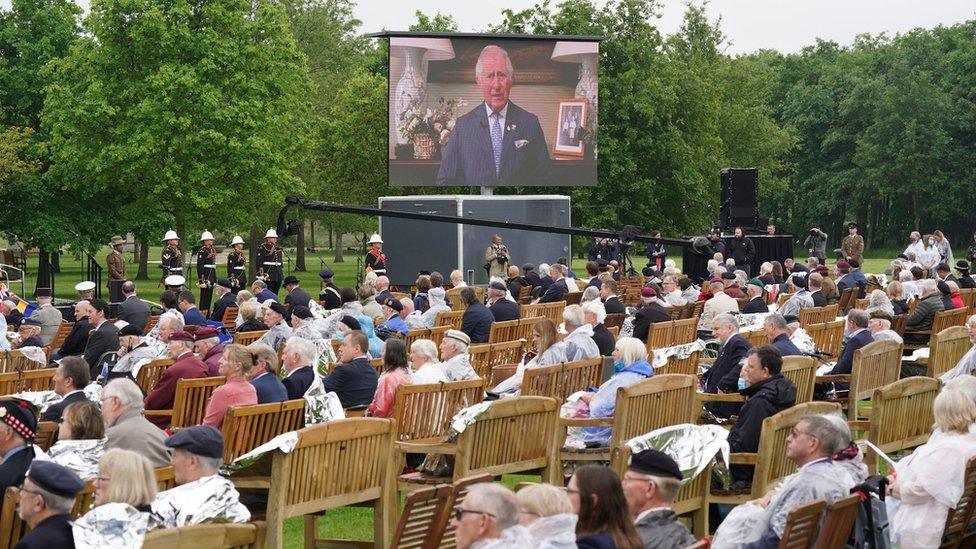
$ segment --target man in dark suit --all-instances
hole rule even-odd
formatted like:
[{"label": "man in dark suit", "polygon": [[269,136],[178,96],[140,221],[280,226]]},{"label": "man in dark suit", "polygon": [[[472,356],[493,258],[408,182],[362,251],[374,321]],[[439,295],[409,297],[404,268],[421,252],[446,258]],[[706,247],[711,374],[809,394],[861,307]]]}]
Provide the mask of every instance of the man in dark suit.
[{"label": "man in dark suit", "polygon": [[601,301],[603,301],[605,309],[608,314],[624,313],[626,310],[625,306],[616,294],[618,288],[615,280],[609,280],[599,285]]},{"label": "man in dark suit", "polygon": [[50,406],[41,416],[41,421],[51,421],[61,423],[64,409],[70,404],[87,400],[83,390],[91,380],[89,367],[83,358],[76,356],[70,356],[63,359],[53,375],[52,379],[54,392],[63,398]]},{"label": "man in dark suit", "polygon": [[311,365],[314,358],[314,345],[311,341],[300,338],[291,338],[285,343],[282,358],[282,365],[285,371],[285,376],[282,382],[287,392],[288,399],[298,399],[303,397],[305,393],[315,381],[316,375]]},{"label": "man in dark suit", "polygon": [[763,329],[766,336],[771,345],[779,351],[781,357],[801,355],[803,354],[790,339],[786,319],[780,314],[774,313],[765,318]]},{"label": "man in dark suit", "polygon": [[214,303],[209,319],[218,322],[222,322],[224,314],[228,307],[237,307],[236,299],[232,291],[232,281],[226,278],[222,278],[217,281],[214,289],[218,296],[218,300]]},{"label": "man in dark suit", "polygon": [[122,291],[125,298],[119,305],[118,319],[134,325],[142,329],[144,329],[150,316],[150,309],[147,303],[138,298],[135,284],[131,281],[125,281],[122,285]]},{"label": "man in dark suit", "polygon": [[462,321],[461,331],[468,335],[472,343],[486,343],[489,337],[491,325],[495,320],[491,311],[477,299],[477,295],[472,287],[463,287],[460,292],[460,299],[466,306]]},{"label": "man in dark suit", "polygon": [[534,287],[542,285],[541,278],[537,272],[535,272],[535,267],[530,263],[525,263],[522,267],[523,276],[524,280],[528,282],[528,284]]},{"label": "man in dark suit", "polygon": [[75,303],[74,310],[75,321],[71,330],[59,349],[51,355],[52,362],[68,356],[76,356],[83,355],[89,339],[89,333],[91,329],[87,318],[89,313],[90,304],[86,299]]},{"label": "man in dark suit", "polygon": [[111,323],[106,320],[109,310],[108,303],[100,299],[91,300],[88,318],[89,324],[92,328],[87,347],[84,353],[84,357],[90,368],[90,378],[96,378],[101,370],[101,365],[97,362],[104,353],[118,351],[120,346],[118,329]]},{"label": "man in dark suit", "polygon": [[548,303],[562,301],[564,296],[569,290],[565,277],[567,270],[565,266],[558,264],[553,264],[550,268],[550,274],[553,278],[553,282],[538,300],[537,303]]},{"label": "man in dark suit", "polygon": [[476,82],[485,100],[472,110],[458,118],[445,149],[436,180],[437,186],[503,186],[526,185],[544,186],[549,182],[550,159],[544,134],[537,117],[509,101],[514,72],[507,52],[498,46],[488,45],[481,51],[476,66]]},{"label": "man in dark suit", "polygon": [[295,306],[302,306],[307,307],[311,299],[310,295],[303,289],[299,285],[299,280],[293,275],[289,275],[284,279],[283,284],[288,294],[285,298],[284,304],[290,309]]},{"label": "man in dark suit", "polygon": [[70,514],[75,498],[85,487],[85,483],[71,470],[54,462],[38,460],[32,463],[28,471],[19,495],[20,499],[18,508],[20,517],[26,522],[30,529],[15,546],[16,549],[31,549],[68,548],[75,547]]},{"label": "man in dark suit", "polygon": [[827,300],[822,291],[823,277],[820,273],[813,272],[808,276],[808,284],[810,292],[810,296],[812,299],[815,307],[822,307],[827,305]]},{"label": "man in dark suit", "polygon": [[15,330],[18,329],[24,318],[22,313],[16,308],[16,304],[11,300],[4,300],[2,306],[2,311],[4,315],[7,326],[12,326]]},{"label": "man in dark suit", "polygon": [[[657,293],[655,289],[646,285],[641,290],[641,305],[634,314],[633,327],[633,336],[641,341],[646,342],[648,335],[650,324],[657,322],[666,322],[671,320],[670,314],[666,311],[657,299]],[[606,287],[606,281],[603,286]]]},{"label": "man in dark suit", "polygon": [[[741,364],[746,357],[751,345],[738,334],[738,324],[734,316],[728,313],[723,313],[716,316],[712,321],[712,334],[719,340],[721,347],[718,356],[710,368],[702,377],[703,389],[705,393],[734,393],[738,391],[738,380],[740,376]],[[726,418],[737,414],[742,404],[736,403],[723,403],[714,402],[706,404],[706,408],[717,417]]]},{"label": "man in dark suit", "polygon": [[595,301],[591,301],[582,305],[585,321],[592,326],[593,330],[592,338],[598,347],[601,356],[611,356],[614,349],[615,343],[615,338],[603,323],[605,316],[605,311],[600,303]]},{"label": "man in dark suit", "polygon": [[378,375],[375,368],[370,365],[367,355],[369,344],[366,335],[360,331],[354,331],[347,333],[339,350],[339,358],[341,363],[323,381],[325,391],[335,391],[344,408],[369,404],[372,400],[378,381]]},{"label": "man in dark suit", "polygon": [[852,309],[847,316],[847,329],[851,334],[846,344],[843,348],[839,359],[834,367],[827,375],[832,375],[851,374],[854,354],[859,349],[874,341],[873,336],[868,327],[870,316],[867,312],[859,309]]},{"label": "man in dark suit", "polygon": [[178,306],[184,317],[184,325],[190,325],[205,326],[207,321],[205,317],[195,304],[195,297],[193,293],[189,291],[181,291],[178,297]]},{"label": "man in dark suit", "polygon": [[288,392],[281,380],[277,378],[278,354],[270,345],[255,343],[248,345],[248,350],[256,357],[255,361],[264,360],[264,365],[255,365],[249,375],[249,381],[256,391],[258,404],[288,401]]},{"label": "man in dark suit", "polygon": [[5,411],[0,418],[0,455],[4,456],[0,467],[0,503],[2,503],[7,487],[18,487],[23,483],[28,469],[34,457],[34,450],[32,446],[37,428],[37,421],[30,404],[25,401],[12,399],[0,401],[0,407]]},{"label": "man in dark suit", "polygon": [[489,286],[488,295],[489,309],[493,317],[495,322],[499,322],[520,319],[520,308],[518,304],[506,298],[506,288],[503,283],[496,281]]},{"label": "man in dark suit", "polygon": [[763,298],[763,289],[762,282],[758,279],[751,279],[746,287],[746,292],[749,300],[742,309],[742,314],[763,313],[768,312],[768,307]]}]

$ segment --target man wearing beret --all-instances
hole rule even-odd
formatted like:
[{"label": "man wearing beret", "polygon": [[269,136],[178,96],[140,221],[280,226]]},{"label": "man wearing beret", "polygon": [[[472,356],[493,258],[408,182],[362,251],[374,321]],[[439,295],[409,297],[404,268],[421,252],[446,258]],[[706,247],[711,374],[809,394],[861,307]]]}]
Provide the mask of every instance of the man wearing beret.
[{"label": "man wearing beret", "polygon": [[338,287],[333,282],[334,272],[328,268],[324,268],[319,273],[321,280],[321,290],[319,294],[319,300],[323,303],[323,307],[327,310],[331,310],[340,308],[342,303]]},{"label": "man wearing beret", "polygon": [[269,327],[268,332],[263,335],[257,342],[271,346],[275,351],[279,351],[281,347],[293,333],[292,329],[285,320],[288,316],[288,311],[285,306],[275,301],[264,307],[263,322]]},{"label": "man wearing beret", "polygon": [[50,461],[37,461],[33,462],[20,489],[18,511],[20,517],[32,529],[15,545],[15,549],[36,549],[71,548],[75,547],[70,520],[70,513],[77,495],[85,488],[85,484],[75,473],[63,466]]},{"label": "man wearing beret", "polygon": [[157,349],[144,340],[142,328],[133,324],[128,324],[119,330],[120,347],[118,351],[118,358],[115,364],[111,366],[104,379],[109,380],[119,377],[127,377],[132,378],[131,372],[138,366],[140,367],[159,357]]},{"label": "man wearing beret", "polygon": [[194,335],[184,331],[175,331],[170,337],[167,346],[170,356],[174,359],[174,363],[164,370],[156,384],[145,398],[144,403],[146,411],[146,418],[158,427],[164,429],[168,427],[172,416],[164,415],[152,415],[151,411],[172,409],[177,383],[180,379],[191,379],[207,377],[207,366],[193,353]]},{"label": "man wearing beret", "polygon": [[376,327],[376,334],[380,339],[385,340],[397,333],[406,334],[409,332],[409,328],[404,320],[400,317],[403,307],[399,300],[391,294],[388,293],[384,300],[381,302],[383,315],[386,320]]},{"label": "man wearing beret", "polygon": [[209,319],[216,322],[222,322],[224,314],[228,307],[237,307],[236,299],[232,291],[232,280],[225,278],[220,278],[216,283],[214,290],[219,298],[215,302],[209,315]]},{"label": "man wearing beret", "polygon": [[37,421],[33,411],[27,402],[15,399],[0,400],[0,455],[2,459],[0,466],[0,502],[1,504],[7,487],[20,486],[23,482],[27,471],[34,458],[34,450],[32,446],[37,428]]},{"label": "man wearing beret", "polygon": [[[501,322],[505,321],[516,320],[520,318],[520,307],[517,303],[507,298],[507,289],[505,284],[498,280],[494,280],[490,285],[488,291],[488,297],[489,309],[495,322]],[[518,295],[516,293],[513,297]]]},{"label": "man wearing beret", "polygon": [[634,454],[628,467],[621,480],[626,501],[636,529],[642,540],[644,549],[676,549],[691,546],[697,541],[684,525],[679,522],[672,506],[679,489],[683,476],[676,462],[665,453],[651,449]]},{"label": "man wearing beret", "polygon": [[219,341],[217,329],[211,326],[205,326],[194,332],[194,344],[193,348],[195,353],[205,364],[209,376],[219,376],[219,362],[223,352],[223,347]]},{"label": "man wearing beret", "polygon": [[[171,528],[211,522],[245,523],[250,520],[250,512],[239,501],[239,494],[231,482],[218,474],[223,454],[223,439],[219,431],[209,426],[194,426],[180,430],[166,441],[166,446],[172,449],[171,463],[174,468],[176,487],[158,494],[151,505],[150,528]],[[202,508],[193,502],[207,502]]]},{"label": "man wearing beret", "polygon": [[307,307],[311,299],[309,295],[304,289],[300,288],[300,281],[293,275],[289,275],[284,279],[283,284],[288,294],[285,298],[284,303],[287,308],[291,309],[298,305]]},{"label": "man wearing beret", "polygon": [[42,325],[41,321],[30,316],[22,321],[18,330],[19,336],[19,342],[15,348],[38,347],[43,347],[44,345],[40,335],[42,329]]},{"label": "man wearing beret", "polygon": [[313,326],[314,316],[308,307],[303,305],[293,305],[291,309],[291,326],[293,330],[292,336],[314,341],[322,339],[322,334]]},{"label": "man wearing beret", "polygon": [[763,298],[764,284],[759,278],[753,278],[748,281],[746,289],[748,300],[742,311],[743,314],[765,313],[769,312],[768,307]]}]

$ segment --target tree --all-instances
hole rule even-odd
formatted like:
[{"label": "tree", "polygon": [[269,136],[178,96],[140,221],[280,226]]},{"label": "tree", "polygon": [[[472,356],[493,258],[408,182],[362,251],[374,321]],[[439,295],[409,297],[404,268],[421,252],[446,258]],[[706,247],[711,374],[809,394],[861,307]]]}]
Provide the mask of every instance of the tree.
[{"label": "tree", "polygon": [[7,184],[14,184],[35,173],[39,167],[36,160],[29,158],[25,158],[25,152],[33,132],[30,128],[23,128],[9,127],[0,132],[0,194]]}]

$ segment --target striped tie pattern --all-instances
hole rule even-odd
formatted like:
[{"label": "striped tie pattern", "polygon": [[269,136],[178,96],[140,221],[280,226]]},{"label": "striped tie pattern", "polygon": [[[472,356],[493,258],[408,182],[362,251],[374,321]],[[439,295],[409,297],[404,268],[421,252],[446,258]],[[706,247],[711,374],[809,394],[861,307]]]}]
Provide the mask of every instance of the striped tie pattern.
[{"label": "striped tie pattern", "polygon": [[502,130],[500,124],[500,115],[497,113],[492,113],[491,138],[494,160],[496,171],[496,176],[498,175],[500,168],[500,161],[502,145]]}]

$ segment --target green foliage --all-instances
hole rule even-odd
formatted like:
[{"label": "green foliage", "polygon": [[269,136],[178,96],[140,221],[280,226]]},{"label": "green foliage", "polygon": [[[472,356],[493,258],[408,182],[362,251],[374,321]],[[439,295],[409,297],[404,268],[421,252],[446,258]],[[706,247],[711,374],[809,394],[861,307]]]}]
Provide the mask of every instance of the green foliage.
[{"label": "green foliage", "polygon": [[410,31],[418,32],[422,31],[437,32],[456,32],[459,30],[457,22],[452,15],[447,15],[437,12],[432,18],[418,9],[415,13],[417,21],[409,27]]},{"label": "green foliage", "polygon": [[38,163],[25,155],[33,130],[29,128],[6,127],[0,131],[0,193],[10,184],[16,184],[37,171]]}]

